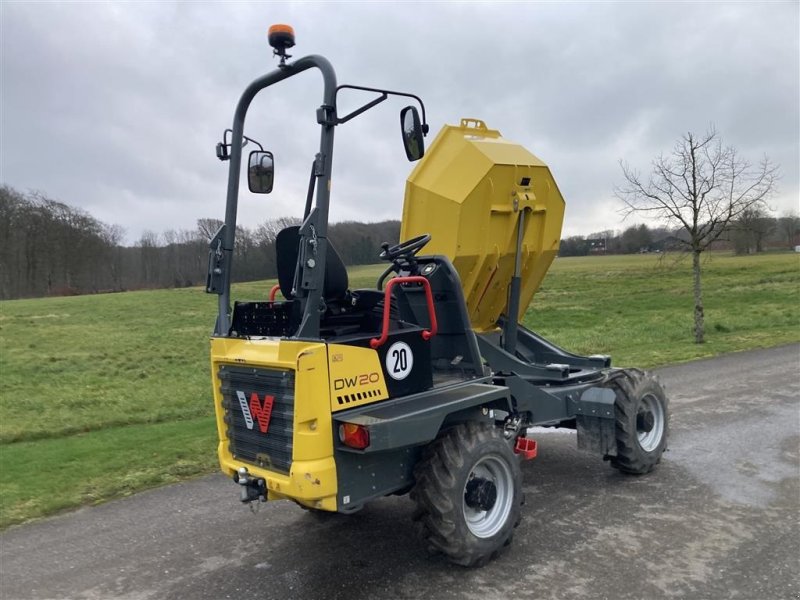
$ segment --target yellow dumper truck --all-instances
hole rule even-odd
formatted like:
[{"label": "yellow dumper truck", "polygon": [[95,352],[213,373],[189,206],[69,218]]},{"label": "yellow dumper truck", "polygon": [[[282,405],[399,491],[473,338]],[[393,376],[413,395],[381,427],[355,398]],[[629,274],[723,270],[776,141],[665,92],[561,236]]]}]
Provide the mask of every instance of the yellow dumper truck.
[{"label": "yellow dumper truck", "polygon": [[[475,118],[444,126],[426,152],[424,139],[428,131],[424,103],[414,94],[338,83],[328,60],[313,54],[290,62],[287,52],[294,44],[294,32],[285,24],[271,27],[268,38],[280,65],[248,86],[237,104],[232,127],[217,146],[217,157],[229,163],[225,222],[210,244],[207,292],[218,295],[218,315],[210,345],[221,469],[238,483],[244,503],[290,499],[310,511],[352,513],[382,495],[409,493],[416,507],[414,518],[425,547],[464,567],[482,565],[508,547],[522,514],[521,460],[535,458],[538,444],[527,433],[533,425],[577,429],[578,446],[601,455],[622,472],[639,475],[653,470],[668,443],[668,403],[656,378],[641,370],[612,368],[609,356],[579,356],[555,346],[519,323],[558,250],[565,203],[549,168],[537,157]],[[275,241],[281,297],[232,301],[230,286],[243,145],[253,143],[245,169],[250,192],[269,193],[274,181],[273,154],[243,133],[247,109],[258,92],[310,69],[322,74],[323,96],[316,114],[321,143],[313,161],[301,225],[282,230]],[[335,129],[391,97],[413,101],[400,114],[402,140],[408,160],[417,162],[407,181],[400,243],[375,250],[388,265],[372,289],[351,289],[345,267],[327,236]],[[363,106],[342,116],[337,109],[337,96],[342,89],[373,94]]]}]

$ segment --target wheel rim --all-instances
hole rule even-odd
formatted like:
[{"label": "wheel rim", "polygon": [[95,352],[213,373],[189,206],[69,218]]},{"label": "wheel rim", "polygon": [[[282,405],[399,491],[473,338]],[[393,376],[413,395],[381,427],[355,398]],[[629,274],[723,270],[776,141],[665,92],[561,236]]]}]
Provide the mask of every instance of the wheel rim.
[{"label": "wheel rim", "polygon": [[463,503],[463,510],[467,526],[472,534],[480,538],[488,538],[498,533],[508,519],[513,503],[514,485],[511,470],[507,463],[498,457],[488,456],[478,461],[473,467],[464,486]]},{"label": "wheel rim", "polygon": [[636,421],[636,427],[638,442],[642,449],[647,452],[652,452],[660,445],[663,436],[665,419],[663,406],[660,401],[652,394],[648,394],[642,398],[637,412]]}]

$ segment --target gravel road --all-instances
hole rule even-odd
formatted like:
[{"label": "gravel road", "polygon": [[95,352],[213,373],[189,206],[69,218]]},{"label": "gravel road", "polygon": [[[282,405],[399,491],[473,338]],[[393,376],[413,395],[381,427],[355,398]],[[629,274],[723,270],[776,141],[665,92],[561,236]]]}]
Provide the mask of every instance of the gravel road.
[{"label": "gravel road", "polygon": [[354,516],[319,518],[283,501],[264,505],[256,515],[239,503],[237,487],[221,474],[138,494],[132,497],[7,530],[0,537],[0,598],[223,599],[291,599],[460,598],[486,600],[512,598],[563,599],[607,598],[800,599],[800,344],[735,354],[658,370],[673,405],[671,448],[657,471],[641,478],[622,476],[598,458],[577,451],[573,432],[538,432],[539,458],[523,464],[526,498],[523,519],[510,552],[481,570],[466,570],[426,556],[409,526],[412,508],[407,497],[381,499]]}]

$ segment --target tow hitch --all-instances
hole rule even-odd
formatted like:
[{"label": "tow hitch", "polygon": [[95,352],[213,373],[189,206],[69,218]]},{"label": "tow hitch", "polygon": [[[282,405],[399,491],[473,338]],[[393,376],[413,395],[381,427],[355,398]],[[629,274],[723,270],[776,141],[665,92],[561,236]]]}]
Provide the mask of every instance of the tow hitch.
[{"label": "tow hitch", "polygon": [[266,502],[266,483],[264,479],[251,477],[248,472],[247,468],[241,467],[233,477],[234,481],[241,486],[241,495],[240,500],[244,503],[249,503],[258,500],[262,502]]},{"label": "tow hitch", "polygon": [[536,440],[520,436],[516,438],[514,450],[515,453],[521,455],[526,461],[536,457],[538,448]]}]

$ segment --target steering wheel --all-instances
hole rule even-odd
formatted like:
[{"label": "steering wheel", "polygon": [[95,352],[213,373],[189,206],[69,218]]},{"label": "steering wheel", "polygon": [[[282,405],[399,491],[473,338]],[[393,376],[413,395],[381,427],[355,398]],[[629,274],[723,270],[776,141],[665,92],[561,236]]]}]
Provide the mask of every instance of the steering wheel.
[{"label": "steering wheel", "polygon": [[379,255],[379,259],[389,261],[392,263],[379,278],[377,284],[377,289],[382,289],[385,279],[393,272],[400,273],[401,269],[406,268],[414,274],[417,274],[417,264],[413,257],[431,240],[431,234],[423,234],[396,245],[392,246],[385,242],[381,245],[382,251]]},{"label": "steering wheel", "polygon": [[431,234],[424,234],[392,246],[385,242],[382,246],[382,251],[379,256],[380,260],[394,261],[401,258],[410,259],[414,257],[431,239]]}]

